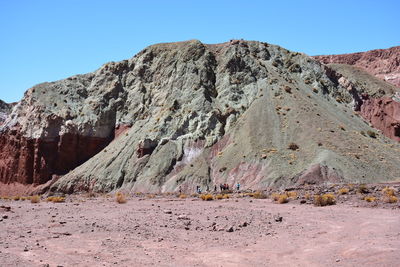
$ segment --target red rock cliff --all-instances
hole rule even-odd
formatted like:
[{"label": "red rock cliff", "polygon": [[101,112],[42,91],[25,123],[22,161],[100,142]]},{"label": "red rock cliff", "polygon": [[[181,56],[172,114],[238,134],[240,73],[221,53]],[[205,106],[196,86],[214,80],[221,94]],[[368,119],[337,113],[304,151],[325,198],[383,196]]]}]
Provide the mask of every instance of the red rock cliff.
[{"label": "red rock cliff", "polygon": [[315,58],[325,64],[333,63],[354,65],[363,69],[371,74],[396,86],[400,88],[400,46],[387,49],[381,49],[349,54],[335,55],[315,56]]},{"label": "red rock cliff", "polygon": [[361,115],[368,121],[376,128],[380,130],[388,137],[396,141],[400,141],[400,103],[395,101],[389,97],[375,98],[364,97],[364,102],[361,108]]}]

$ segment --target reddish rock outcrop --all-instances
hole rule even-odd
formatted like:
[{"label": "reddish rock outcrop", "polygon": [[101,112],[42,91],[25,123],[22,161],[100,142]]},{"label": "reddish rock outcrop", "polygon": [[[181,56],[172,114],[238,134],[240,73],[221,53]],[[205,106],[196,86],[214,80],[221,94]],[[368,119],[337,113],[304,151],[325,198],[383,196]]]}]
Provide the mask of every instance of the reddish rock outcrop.
[{"label": "reddish rock outcrop", "polygon": [[111,138],[101,138],[81,136],[74,134],[66,134],[55,138],[47,139],[29,139],[21,135],[17,129],[13,129],[0,134],[0,183],[7,183],[17,182],[23,184],[43,184],[52,179],[52,175],[62,175],[73,169],[81,164],[103,149],[111,140]]},{"label": "reddish rock outcrop", "polygon": [[400,103],[388,97],[376,98],[370,98],[364,94],[363,99],[363,104],[361,107],[361,114],[364,119],[368,121],[376,128],[382,131],[384,135],[396,141],[400,141]]},{"label": "reddish rock outcrop", "polygon": [[316,57],[313,57],[325,64],[335,63],[353,65],[361,68],[371,74],[396,86],[400,88],[400,46],[396,46],[388,49],[380,49],[357,53],[337,55],[314,56]]}]

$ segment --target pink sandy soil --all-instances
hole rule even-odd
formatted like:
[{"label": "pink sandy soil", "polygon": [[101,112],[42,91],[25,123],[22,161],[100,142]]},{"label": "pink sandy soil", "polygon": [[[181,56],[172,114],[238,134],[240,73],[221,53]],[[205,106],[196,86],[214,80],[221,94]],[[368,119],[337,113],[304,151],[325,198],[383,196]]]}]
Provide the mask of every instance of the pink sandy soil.
[{"label": "pink sandy soil", "polygon": [[[66,203],[49,203],[43,201],[35,205],[27,201],[12,201],[0,200],[0,244],[0,266],[264,266],[400,266],[400,210],[397,203],[388,208],[356,207],[344,204],[324,207],[317,207],[307,204],[301,205],[297,203],[276,204],[267,199],[242,198],[213,201],[203,201],[192,198],[182,199],[170,197],[145,198],[131,197],[126,204],[117,204],[113,198],[98,197],[90,199],[79,196],[68,197]],[[10,207],[9,212],[4,206]]]}]

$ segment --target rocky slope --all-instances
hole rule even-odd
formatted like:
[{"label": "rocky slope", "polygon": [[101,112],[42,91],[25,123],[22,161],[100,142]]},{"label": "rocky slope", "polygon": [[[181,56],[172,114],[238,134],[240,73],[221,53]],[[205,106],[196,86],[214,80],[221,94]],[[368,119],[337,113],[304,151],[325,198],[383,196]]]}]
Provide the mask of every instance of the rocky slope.
[{"label": "rocky slope", "polygon": [[211,46],[195,40],[180,43],[159,44],[148,47],[129,60],[109,63],[92,73],[75,76],[57,82],[41,84],[29,89],[0,130],[0,181],[4,183],[43,184],[48,182],[51,190],[71,193],[84,190],[107,191],[123,188],[127,190],[155,192],[182,189],[191,191],[199,184],[204,190],[220,183],[234,184],[240,182],[244,188],[258,189],[270,185],[290,185],[331,181],[371,182],[396,179],[400,169],[399,144],[377,133],[377,139],[361,134],[372,130],[353,109],[362,111],[364,102],[363,93],[391,96],[396,92],[394,87],[374,87],[357,81],[358,77],[341,73],[303,54],[291,52],[280,47],[260,42],[235,41]]},{"label": "rocky slope", "polygon": [[8,104],[1,100],[0,101],[0,127],[3,124],[7,116],[8,116],[11,111],[12,105]]},{"label": "rocky slope", "polygon": [[335,63],[342,64],[346,64],[356,66],[379,78],[392,84],[400,88],[400,46],[396,46],[388,49],[380,49],[363,52],[348,54],[336,55],[316,56],[315,58],[325,64]]}]

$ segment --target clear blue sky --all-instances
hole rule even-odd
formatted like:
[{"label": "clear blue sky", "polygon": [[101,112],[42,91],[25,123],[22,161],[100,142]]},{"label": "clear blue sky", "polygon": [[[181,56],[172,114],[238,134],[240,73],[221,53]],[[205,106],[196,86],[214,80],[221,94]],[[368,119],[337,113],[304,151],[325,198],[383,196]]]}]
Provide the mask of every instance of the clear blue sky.
[{"label": "clear blue sky", "polygon": [[205,43],[215,43],[224,42],[234,38],[263,41],[279,45],[291,50],[303,52],[310,55],[346,53],[382,48],[400,45],[400,0],[359,0],[313,1],[309,0],[277,1],[269,1],[201,0],[197,1],[185,0],[149,0],[133,1],[111,0],[0,0],[0,98],[8,102],[20,100],[25,90],[40,82],[62,79],[75,74],[91,72],[109,61],[117,61],[129,58],[147,46],[154,43],[198,39]]}]

